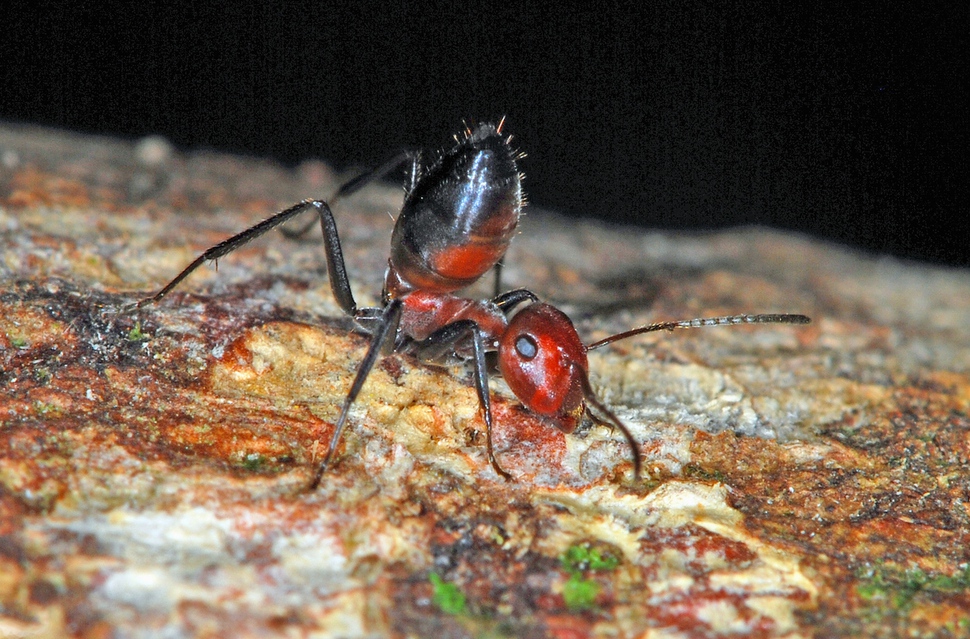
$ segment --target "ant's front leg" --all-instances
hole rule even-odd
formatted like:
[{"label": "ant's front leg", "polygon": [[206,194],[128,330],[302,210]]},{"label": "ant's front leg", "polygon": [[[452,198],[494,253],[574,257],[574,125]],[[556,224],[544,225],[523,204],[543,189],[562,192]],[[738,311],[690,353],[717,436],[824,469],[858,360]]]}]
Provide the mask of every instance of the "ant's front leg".
[{"label": "ant's front leg", "polygon": [[[641,476],[642,461],[639,446],[628,427],[602,402],[595,395],[585,372],[574,366],[572,375],[580,381],[587,404],[586,413],[594,423],[609,428],[612,434],[614,428],[619,428],[627,441],[631,451],[634,471],[634,480],[638,482]],[[590,410],[590,406],[594,407],[601,414],[597,414]]]},{"label": "ant's front leg", "polygon": [[472,356],[475,385],[483,418],[486,425],[486,442],[488,459],[495,472],[505,480],[513,480],[512,475],[502,468],[495,457],[492,436],[492,426],[493,422],[488,383],[488,376],[485,357],[486,349],[484,332],[475,320],[465,319],[451,323],[434,332],[427,338],[413,345],[412,349],[420,358],[433,361],[450,352],[454,352],[463,340],[470,338],[472,345]]},{"label": "ant's front leg", "polygon": [[508,291],[494,296],[491,301],[496,306],[507,316],[518,305],[526,301],[534,303],[539,301],[538,296],[528,289],[520,288]]}]

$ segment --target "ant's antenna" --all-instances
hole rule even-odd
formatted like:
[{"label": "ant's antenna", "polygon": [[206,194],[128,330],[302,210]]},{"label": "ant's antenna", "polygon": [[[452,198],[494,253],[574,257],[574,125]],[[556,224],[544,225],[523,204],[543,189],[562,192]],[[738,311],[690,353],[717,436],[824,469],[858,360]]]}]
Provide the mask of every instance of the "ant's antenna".
[{"label": "ant's antenna", "polygon": [[620,340],[644,333],[666,330],[697,328],[709,326],[776,323],[781,324],[807,324],[811,321],[809,317],[798,314],[759,314],[755,315],[737,315],[664,322],[657,323],[633,329],[602,339],[587,346],[587,350],[595,349]]}]

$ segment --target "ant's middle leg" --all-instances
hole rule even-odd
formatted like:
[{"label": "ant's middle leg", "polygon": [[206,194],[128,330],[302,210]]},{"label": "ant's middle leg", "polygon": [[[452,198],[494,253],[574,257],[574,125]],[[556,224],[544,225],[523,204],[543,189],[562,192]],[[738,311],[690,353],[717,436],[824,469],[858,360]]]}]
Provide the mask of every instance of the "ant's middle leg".
[{"label": "ant's middle leg", "polygon": [[504,266],[504,256],[496,262],[493,268],[494,274],[493,299],[501,296],[501,283],[502,273]]},{"label": "ant's middle leg", "polygon": [[382,317],[372,335],[371,342],[365,355],[358,367],[354,380],[342,406],[327,452],[322,462],[318,465],[310,484],[309,490],[316,490],[335,453],[343,429],[349,416],[349,412],[385,345],[394,341],[387,339],[397,333],[403,307],[400,300],[392,300],[383,310]]}]

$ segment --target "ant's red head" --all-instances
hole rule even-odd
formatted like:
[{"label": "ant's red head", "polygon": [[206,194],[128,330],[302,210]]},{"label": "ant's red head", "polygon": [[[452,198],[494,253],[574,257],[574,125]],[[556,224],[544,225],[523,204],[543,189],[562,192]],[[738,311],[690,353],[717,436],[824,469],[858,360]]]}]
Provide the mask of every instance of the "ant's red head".
[{"label": "ant's red head", "polygon": [[534,303],[518,312],[511,320],[499,343],[499,366],[503,376],[512,391],[527,408],[540,415],[555,418],[565,432],[571,432],[582,413],[585,404],[584,383],[588,369],[586,349],[569,318],[553,306],[543,303]]},{"label": "ant's red head", "polygon": [[[587,347],[583,344],[570,319],[555,307],[544,303],[535,303],[520,311],[512,318],[499,343],[499,366],[504,378],[518,399],[533,412],[552,419],[555,426],[565,433],[571,433],[579,424],[584,413],[589,414],[595,422],[620,429],[630,446],[634,468],[634,476],[639,478],[641,470],[639,447],[628,428],[593,394],[588,378]],[[589,411],[590,407],[595,408],[599,415]]]}]

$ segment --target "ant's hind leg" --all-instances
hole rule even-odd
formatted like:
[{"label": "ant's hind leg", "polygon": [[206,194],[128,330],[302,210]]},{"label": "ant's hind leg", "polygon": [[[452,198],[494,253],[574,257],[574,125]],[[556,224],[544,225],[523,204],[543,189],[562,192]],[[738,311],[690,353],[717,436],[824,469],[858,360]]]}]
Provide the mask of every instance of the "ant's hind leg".
[{"label": "ant's hind leg", "polygon": [[[379,180],[398,167],[406,160],[416,161],[416,154],[409,150],[402,150],[383,163],[353,178],[340,186],[334,195],[328,200],[332,206],[340,199],[351,195],[373,182]],[[279,230],[286,237],[293,239],[303,237],[313,226],[315,220],[311,219],[298,229],[292,230],[283,227]],[[417,168],[412,168],[413,172],[417,172]]]},{"label": "ant's hind leg", "polygon": [[[334,220],[329,204],[322,200],[307,199],[268,218],[208,249],[154,295],[142,299],[123,308],[123,312],[134,310],[159,301],[163,298],[205,262],[217,260],[267,232],[284,224],[310,209],[317,210],[324,236],[326,253],[332,291],[342,309],[351,316],[355,316],[357,309],[350,287]],[[401,151],[379,166],[358,176],[341,186],[331,200],[331,202],[354,193],[373,181],[379,179],[409,159],[416,163],[416,156],[413,151]],[[303,235],[313,224],[312,218],[306,226],[296,231],[281,229],[285,235],[293,236]],[[416,164],[412,170],[417,171]]]},{"label": "ant's hind leg", "polygon": [[322,207],[327,209],[327,204],[321,201],[313,200],[305,200],[270,217],[208,249],[191,263],[173,279],[155,294],[124,307],[123,311],[130,311],[159,301],[170,292],[187,277],[205,262],[216,260],[230,253],[274,228],[301,214],[311,207],[317,206],[318,210]]},{"label": "ant's hind leg", "polygon": [[340,306],[348,315],[355,317],[358,310],[352,292],[343,256],[335,222],[329,205],[324,200],[305,200],[276,214],[206,250],[173,279],[155,294],[125,307],[123,311],[134,310],[159,301],[199,267],[206,262],[216,260],[230,253],[244,245],[310,209],[317,212],[324,238],[325,250],[331,288],[335,298]]}]

